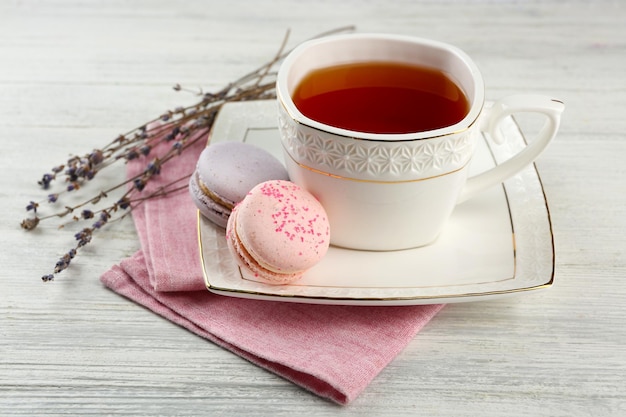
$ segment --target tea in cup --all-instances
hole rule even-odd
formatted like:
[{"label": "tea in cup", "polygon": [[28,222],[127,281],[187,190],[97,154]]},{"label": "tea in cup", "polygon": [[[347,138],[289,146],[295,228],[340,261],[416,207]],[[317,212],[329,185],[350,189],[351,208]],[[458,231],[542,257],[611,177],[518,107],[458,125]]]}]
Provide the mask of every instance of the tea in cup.
[{"label": "tea in cup", "polygon": [[[331,229],[331,244],[352,249],[373,250],[397,250],[427,245],[435,241],[456,205],[513,176],[536,159],[556,134],[564,107],[561,101],[544,96],[527,94],[504,97],[486,109],[483,79],[475,63],[460,49],[440,42],[404,36],[380,34],[348,34],[326,37],[306,42],[295,48],[286,58],[279,69],[276,86],[279,111],[279,127],[287,169],[292,180],[316,196],[327,211]],[[520,152],[496,167],[468,179],[468,167],[482,131],[488,132],[496,143],[504,143],[499,127],[502,119],[518,112],[537,112],[546,115],[546,123],[536,139]]]}]

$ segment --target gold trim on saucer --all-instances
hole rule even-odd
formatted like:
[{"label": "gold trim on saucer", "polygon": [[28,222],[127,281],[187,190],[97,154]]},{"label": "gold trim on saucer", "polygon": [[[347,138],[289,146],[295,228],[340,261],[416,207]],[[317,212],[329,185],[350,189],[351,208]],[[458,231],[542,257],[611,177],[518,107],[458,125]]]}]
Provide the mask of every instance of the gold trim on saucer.
[{"label": "gold trim on saucer", "polygon": [[[555,280],[555,252],[553,227],[544,186],[534,163],[521,178],[521,182],[513,180],[502,185],[511,232],[513,268],[508,273],[492,277],[498,281],[474,282],[435,285],[428,280],[409,288],[410,283],[402,282],[398,285],[407,285],[408,292],[399,287],[399,291],[367,291],[370,287],[355,293],[351,287],[338,286],[337,289],[346,291],[314,291],[307,293],[305,287],[314,287],[310,284],[267,286],[267,291],[256,281],[248,279],[229,257],[227,250],[221,242],[223,231],[215,227],[198,212],[198,239],[204,279],[208,291],[222,295],[256,299],[324,304],[379,305],[409,305],[437,303],[476,300],[491,296],[499,296],[519,293],[552,287]],[[508,151],[493,147],[486,141],[490,159],[496,163],[507,158]],[[511,135],[517,136],[516,143],[521,145],[527,142],[517,123],[512,118]],[[522,216],[527,205],[523,204],[528,191],[532,200],[531,209],[538,210],[537,215],[531,218]],[[230,115],[231,120],[225,122],[239,125],[249,119]],[[535,244],[533,238],[535,234],[529,227],[537,232],[540,240]],[[442,292],[426,290],[431,287],[442,287]],[[244,285],[235,284],[239,279],[250,282]],[[503,285],[488,286],[493,282],[497,283],[509,281]],[[380,285],[380,290],[396,290],[391,288]],[[375,281],[371,281],[375,289],[379,288]],[[214,259],[217,250],[221,255]],[[320,285],[324,288],[336,288]]]}]

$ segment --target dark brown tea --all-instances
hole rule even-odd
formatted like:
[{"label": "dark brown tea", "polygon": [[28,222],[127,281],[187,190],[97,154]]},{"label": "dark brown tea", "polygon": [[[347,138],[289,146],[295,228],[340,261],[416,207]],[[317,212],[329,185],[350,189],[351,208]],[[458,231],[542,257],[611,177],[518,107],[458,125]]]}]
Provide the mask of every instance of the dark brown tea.
[{"label": "dark brown tea", "polygon": [[296,88],[293,98],[295,104],[304,115],[324,124],[359,132],[395,134],[427,131],[452,125],[463,119],[469,110],[469,101],[459,87],[441,71],[424,67],[398,63],[367,62],[343,65],[320,69],[308,74]]}]

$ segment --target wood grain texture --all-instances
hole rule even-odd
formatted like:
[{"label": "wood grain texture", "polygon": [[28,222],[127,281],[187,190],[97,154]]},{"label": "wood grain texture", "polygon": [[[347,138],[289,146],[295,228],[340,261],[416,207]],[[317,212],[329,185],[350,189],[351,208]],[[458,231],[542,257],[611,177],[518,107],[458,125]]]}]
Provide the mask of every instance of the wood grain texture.
[{"label": "wood grain texture", "polygon": [[[0,415],[286,415],[569,416],[621,416],[626,414],[626,254],[626,199],[625,186],[626,128],[626,8],[622,2],[416,1],[319,1],[307,3],[288,0],[212,2],[133,1],[9,0],[0,2],[0,156],[4,172],[0,177],[1,276],[0,283]],[[170,90],[173,84],[215,89],[271,58],[289,26],[295,43],[323,30],[354,23],[360,31],[392,32],[434,38],[457,44],[475,58],[485,77],[488,99],[519,91],[532,91],[561,97],[567,106],[559,136],[537,162],[552,215],[556,250],[556,285],[550,290],[500,300],[447,306],[350,406],[341,408],[316,397],[106,290],[97,280],[101,273],[139,248],[131,221],[125,221],[102,233],[56,281],[45,286],[39,279],[72,244],[72,234],[56,231],[53,224],[29,234],[18,228],[27,202],[42,195],[35,185],[41,174],[64,160],[69,153],[87,151],[175,106],[193,102],[195,97]],[[121,179],[122,172],[111,175],[110,182]]]}]

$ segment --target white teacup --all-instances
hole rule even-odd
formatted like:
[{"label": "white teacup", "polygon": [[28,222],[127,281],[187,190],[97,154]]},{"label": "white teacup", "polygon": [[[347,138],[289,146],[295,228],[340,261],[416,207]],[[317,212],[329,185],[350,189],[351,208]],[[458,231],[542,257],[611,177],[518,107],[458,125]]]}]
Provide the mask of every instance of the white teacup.
[{"label": "white teacup", "polygon": [[[485,99],[484,85],[480,72],[470,57],[456,47],[434,41],[403,36],[376,34],[349,34],[327,37],[306,42],[295,48],[286,58],[279,70],[276,85],[279,110],[279,126],[286,164],[291,180],[308,190],[318,198],[327,211],[331,228],[331,243],[336,246],[366,250],[395,250],[423,246],[434,242],[457,204],[514,175],[536,159],[556,134],[564,106],[560,101],[544,96],[523,94],[504,97],[488,109],[484,107]],[[305,116],[294,103],[293,96],[295,89],[309,72],[322,68],[361,62],[396,62],[430,67],[442,71],[461,88],[469,102],[469,110],[461,121],[446,127],[411,133],[385,134],[360,132],[331,126]],[[488,171],[468,179],[467,171],[481,130],[489,133],[496,143],[505,142],[498,127],[503,118],[518,112],[538,112],[547,116],[545,125],[537,137],[523,150],[504,163]]]}]

